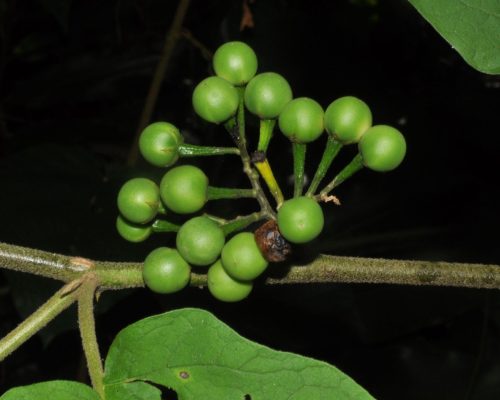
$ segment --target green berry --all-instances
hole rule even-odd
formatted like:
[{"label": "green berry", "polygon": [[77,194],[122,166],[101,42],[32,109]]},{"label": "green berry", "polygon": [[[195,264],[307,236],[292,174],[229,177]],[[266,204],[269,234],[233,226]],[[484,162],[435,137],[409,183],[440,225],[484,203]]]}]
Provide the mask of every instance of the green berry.
[{"label": "green berry", "polygon": [[305,243],[310,241],[317,237],[322,231],[324,224],[324,219],[323,212],[319,204],[312,198],[301,196],[285,201],[278,211],[277,220],[279,229],[284,238],[293,243]]},{"label": "green berry", "polygon": [[406,142],[404,136],[396,129],[390,126],[384,125],[376,125],[367,130],[361,139],[359,146],[359,151],[363,159],[363,164],[370,169],[380,172],[384,172],[392,170],[399,166],[405,156],[406,150]]},{"label": "green berry", "polygon": [[263,256],[257,244],[253,233],[247,232],[242,232],[230,239],[223,248],[221,258],[222,264],[227,273],[234,279],[245,281],[252,280],[259,276],[268,266],[268,262]]},{"label": "green berry", "polygon": [[156,122],[146,127],[141,134],[139,140],[139,148],[141,153],[146,160],[154,166],[163,167],[167,167],[172,165],[179,159],[178,149],[183,141],[182,137],[178,129],[172,124],[165,122]]},{"label": "green berry", "polygon": [[200,216],[189,220],[182,225],[177,234],[176,241],[176,245],[177,249],[183,258],[192,265],[201,266],[209,265],[215,262],[219,257],[225,242],[225,237],[223,232],[219,225],[208,217]]},{"label": "green berry", "polygon": [[279,127],[282,132],[286,136],[292,141],[298,143],[306,143],[314,141],[320,136],[324,129],[323,116],[324,118],[324,112],[320,104],[309,98],[303,97],[291,100],[284,108],[279,117]]},{"label": "green berry", "polygon": [[146,286],[154,292],[164,294],[173,293],[179,291],[188,285],[190,278],[190,274],[191,270],[189,265],[181,256],[177,250],[165,247],[161,247],[152,251],[146,258],[144,262],[143,273],[143,279]]},{"label": "green berry", "polygon": [[346,144],[357,143],[372,123],[372,115],[370,110],[366,103],[356,97],[350,96],[345,96],[333,101],[328,107],[325,112],[324,121],[327,132],[335,137],[341,143]]},{"label": "green berry", "polygon": [[245,90],[244,98],[246,107],[249,111],[263,119],[272,119],[277,118],[282,111],[285,105],[292,100],[292,91],[287,81],[279,74],[272,72],[265,72],[257,75],[250,80]]},{"label": "green berry", "polygon": [[193,93],[192,102],[195,111],[200,117],[209,122],[216,123],[220,123],[226,121],[236,113],[239,103],[239,98],[237,89],[226,80],[216,76],[212,76],[205,79],[197,85]]},{"label": "green berry", "polygon": [[209,291],[216,299],[226,302],[234,302],[241,301],[249,295],[253,287],[253,283],[250,281],[238,281],[229,276],[223,267],[221,261],[219,260],[209,268],[207,275],[207,282]]},{"label": "green berry", "polygon": [[127,220],[133,223],[142,224],[150,222],[156,215],[160,204],[159,189],[155,182],[145,178],[135,178],[126,182],[119,191],[117,201],[119,211]]},{"label": "green berry", "polygon": [[208,178],[200,168],[190,165],[185,165],[171,168],[163,177],[160,184],[160,195],[163,202],[170,210],[180,214],[187,214],[197,212],[203,207],[207,200]]},{"label": "green berry", "polygon": [[144,241],[151,235],[152,231],[152,226],[148,225],[133,224],[125,219],[120,215],[116,218],[116,228],[121,237],[128,241],[133,242],[140,242]]},{"label": "green berry", "polygon": [[256,73],[258,64],[256,55],[252,48],[243,42],[233,41],[224,44],[217,49],[213,58],[213,65],[216,75],[228,81],[233,84],[238,86],[246,84]]}]

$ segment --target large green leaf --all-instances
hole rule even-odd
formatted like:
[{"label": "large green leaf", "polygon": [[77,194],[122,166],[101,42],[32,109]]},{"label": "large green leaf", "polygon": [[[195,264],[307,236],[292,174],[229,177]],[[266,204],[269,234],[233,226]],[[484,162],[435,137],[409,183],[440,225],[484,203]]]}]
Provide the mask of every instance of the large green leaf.
[{"label": "large green leaf", "polygon": [[84,400],[99,400],[99,397],[97,393],[89,387],[81,383],[68,381],[50,381],[16,388],[10,390],[1,396],[0,400]]},{"label": "large green leaf", "polygon": [[107,400],[127,400],[138,399],[161,400],[159,386],[175,390],[180,400],[198,399],[211,400],[229,399],[250,400],[310,399],[363,400],[374,399],[366,391],[338,369],[323,362],[289,353],[272,350],[243,338],[208,312],[196,309],[183,309],[144,319],[129,326],[119,333],[111,347],[106,362],[105,387]]},{"label": "large green leaf", "polygon": [[485,73],[500,74],[500,0],[408,0],[418,11],[461,55],[473,68]]}]

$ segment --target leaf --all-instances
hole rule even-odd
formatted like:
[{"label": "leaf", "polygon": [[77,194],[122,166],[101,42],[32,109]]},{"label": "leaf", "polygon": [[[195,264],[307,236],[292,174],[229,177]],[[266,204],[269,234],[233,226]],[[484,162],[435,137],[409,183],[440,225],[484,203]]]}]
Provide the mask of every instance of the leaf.
[{"label": "leaf", "polygon": [[500,74],[500,2],[495,0],[411,0],[409,1],[418,11],[460,54],[472,67],[482,72],[490,74]]},{"label": "leaf", "polygon": [[14,388],[1,395],[0,400],[43,400],[47,399],[54,400],[100,400],[98,394],[88,386],[77,382],[65,381],[48,381],[31,385]]},{"label": "leaf", "polygon": [[[160,400],[160,392],[153,386],[161,386],[175,390],[180,400],[201,399],[224,399],[253,400],[308,399],[364,400],[373,398],[350,378],[334,367],[323,362],[293,354],[273,350],[243,338],[208,312],[197,309],[181,309],[145,319],[126,327],[115,339],[107,356],[105,374],[106,400],[127,400],[137,399]],[[137,397],[138,387],[141,394],[147,384],[150,392],[148,396]]]}]

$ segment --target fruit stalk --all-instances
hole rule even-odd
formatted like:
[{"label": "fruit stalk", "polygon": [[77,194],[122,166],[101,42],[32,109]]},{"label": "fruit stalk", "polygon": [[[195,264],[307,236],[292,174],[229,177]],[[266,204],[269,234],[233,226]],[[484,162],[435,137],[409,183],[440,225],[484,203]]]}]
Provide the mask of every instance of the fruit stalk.
[{"label": "fruit stalk", "polygon": [[273,135],[273,130],[276,123],[276,119],[261,119],[260,122],[260,128],[259,139],[257,149],[257,151],[262,151],[260,152],[266,153],[271,139]]},{"label": "fruit stalk", "polygon": [[246,146],[245,125],[244,87],[239,87],[238,91],[240,98],[236,120],[236,124],[231,130],[231,126],[226,125],[226,129],[228,129],[233,139],[237,136],[235,141],[240,151],[240,155],[243,165],[243,170],[249,179],[253,188],[256,192],[256,197],[262,212],[264,212],[267,217],[271,219],[275,219],[276,215],[260,185],[258,172],[253,167],[252,169],[251,160]]},{"label": "fruit stalk", "polygon": [[209,156],[225,155],[228,154],[239,155],[240,153],[239,149],[235,147],[225,147],[203,146],[183,143],[179,146],[178,151],[180,157],[186,157]]},{"label": "fruit stalk", "polygon": [[329,192],[338,186],[350,177],[363,168],[363,160],[361,155],[357,154],[347,166],[339,172],[327,186],[325,186],[317,196],[314,197],[320,200],[328,196]]},{"label": "fruit stalk", "polygon": [[271,167],[264,153],[260,152],[255,152],[252,156],[252,160],[255,166],[266,184],[267,185],[277,204],[278,209],[284,201],[284,197],[282,193],[281,189],[274,175]]},{"label": "fruit stalk", "polygon": [[255,189],[228,188],[208,186],[207,191],[207,200],[229,199],[246,198],[256,198],[256,193]]},{"label": "fruit stalk", "polygon": [[177,232],[181,226],[177,225],[165,220],[157,220],[152,224],[152,228],[153,232],[157,233],[172,232]]},{"label": "fruit stalk", "polygon": [[264,218],[264,214],[261,212],[255,212],[245,216],[239,216],[232,220],[228,221],[221,225],[223,231],[225,236],[227,236],[235,232],[246,228],[251,224],[260,220]]},{"label": "fruit stalk", "polygon": [[335,139],[332,135],[328,135],[327,143],[320,162],[314,176],[308,189],[305,196],[313,196],[322,180],[326,174],[333,161],[342,148],[343,144]]},{"label": "fruit stalk", "polygon": [[304,182],[304,175],[305,161],[307,145],[304,143],[300,143],[292,142],[293,155],[294,177],[294,197],[298,197],[302,195],[303,188]]}]

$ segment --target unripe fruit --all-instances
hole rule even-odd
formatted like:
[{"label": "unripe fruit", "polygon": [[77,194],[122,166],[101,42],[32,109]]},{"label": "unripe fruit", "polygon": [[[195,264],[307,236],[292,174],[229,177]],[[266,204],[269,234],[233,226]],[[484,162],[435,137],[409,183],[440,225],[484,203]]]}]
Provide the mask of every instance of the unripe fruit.
[{"label": "unripe fruit", "polygon": [[392,170],[399,166],[405,156],[406,150],[406,142],[404,136],[396,129],[390,126],[384,125],[376,125],[367,130],[363,136],[359,144],[359,151],[363,159],[363,164],[367,167],[375,171],[384,172]]},{"label": "unripe fruit", "polygon": [[186,287],[190,279],[190,266],[180,255],[177,250],[165,247],[161,247],[152,251],[146,258],[144,262],[143,273],[143,280],[148,288],[157,293],[165,294],[177,292]]},{"label": "unripe fruit", "polygon": [[219,47],[216,51],[213,58],[213,65],[216,75],[224,79],[237,86],[246,84],[256,73],[258,64],[256,55],[252,48],[243,42],[234,41],[232,42],[228,42]]},{"label": "unripe fruit", "polygon": [[201,266],[209,265],[215,262],[219,257],[225,242],[225,237],[223,232],[219,225],[208,217],[200,216],[189,220],[182,225],[177,234],[176,241],[176,245],[177,249],[183,258],[192,265]]},{"label": "unripe fruit", "polygon": [[239,103],[239,98],[237,89],[226,80],[216,76],[212,76],[205,79],[197,85],[193,93],[192,102],[195,111],[200,117],[209,122],[216,123],[221,123],[227,120],[236,113]]},{"label": "unripe fruit", "polygon": [[214,297],[221,301],[228,302],[234,302],[241,301],[249,295],[253,287],[253,282],[249,281],[239,281],[232,278],[224,269],[220,260],[219,260],[209,268],[207,275],[207,285],[210,292]]},{"label": "unripe fruit", "polygon": [[289,241],[293,243],[305,243],[310,241],[317,237],[322,231],[324,224],[324,219],[323,212],[319,204],[312,198],[301,196],[285,201],[278,211],[277,220],[279,229],[282,235]]},{"label": "unripe fruit", "polygon": [[145,178],[135,178],[126,182],[119,191],[117,201],[118,208],[121,214],[129,221],[133,223],[142,224],[150,222],[156,215],[160,204],[159,189],[155,182]]},{"label": "unripe fruit", "polygon": [[345,96],[333,101],[328,107],[325,112],[324,121],[327,132],[335,137],[341,143],[346,144],[357,143],[372,123],[372,115],[370,110],[366,103],[356,97],[350,96]]},{"label": "unripe fruit", "polygon": [[292,142],[301,143],[306,143],[314,141],[320,136],[324,129],[324,125],[323,121],[324,113],[322,107],[313,99],[303,97],[291,100],[284,108],[279,116],[279,127],[283,134],[289,138]]},{"label": "unripe fruit", "polygon": [[182,214],[194,213],[203,207],[207,200],[208,178],[200,168],[190,165],[184,165],[182,166],[174,167],[165,174],[160,183],[160,193],[163,203],[171,210],[177,213]]},{"label": "unripe fruit", "polygon": [[141,242],[147,239],[151,235],[152,231],[152,227],[149,225],[144,225],[134,224],[128,221],[119,215],[116,220],[116,228],[121,237],[128,241],[133,242]]},{"label": "unripe fruit", "polygon": [[244,96],[245,104],[248,110],[262,119],[273,119],[278,117],[287,103],[292,100],[292,91],[287,81],[279,74],[272,72],[265,72],[257,75],[251,79],[246,88]]},{"label": "unripe fruit", "polygon": [[139,140],[139,148],[141,153],[146,160],[154,166],[163,167],[167,167],[172,165],[179,159],[178,149],[183,141],[182,137],[178,129],[172,124],[165,122],[156,122],[146,127],[141,134]]},{"label": "unripe fruit", "polygon": [[268,262],[262,254],[257,244],[253,233],[247,232],[243,232],[237,234],[226,243],[222,250],[221,260],[224,268],[229,275],[235,279],[244,281],[256,279],[268,266]]}]

